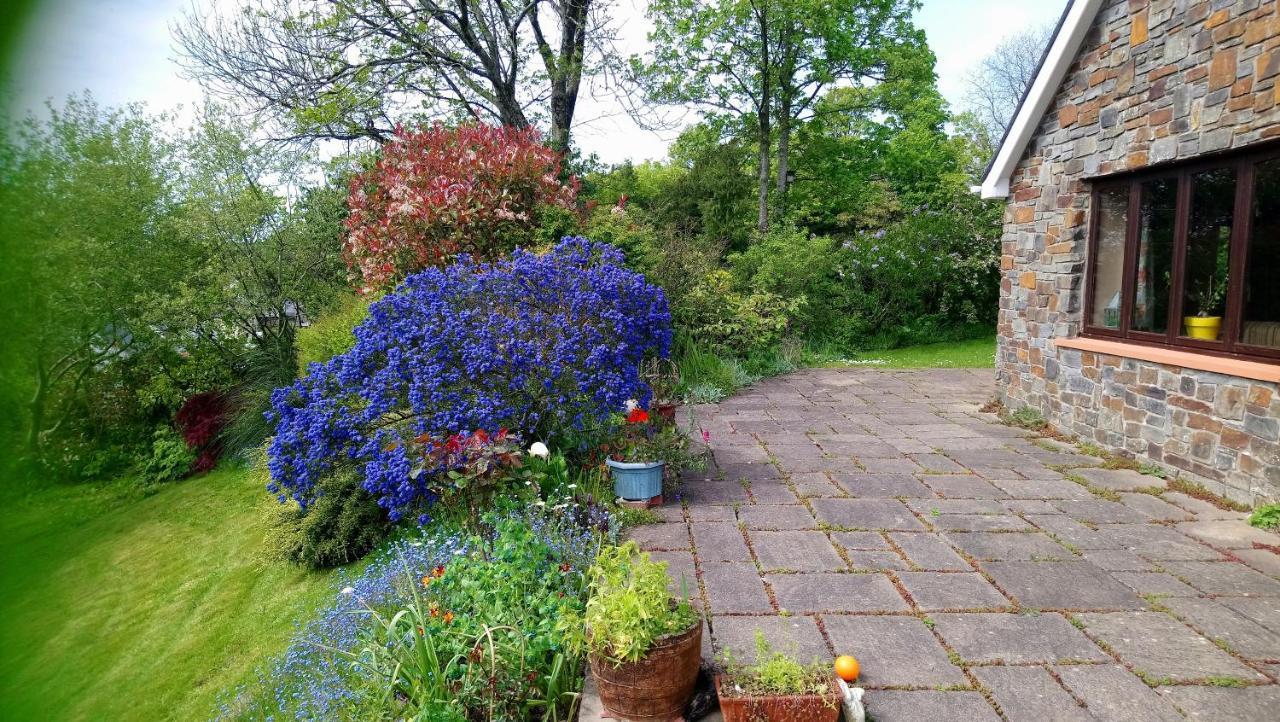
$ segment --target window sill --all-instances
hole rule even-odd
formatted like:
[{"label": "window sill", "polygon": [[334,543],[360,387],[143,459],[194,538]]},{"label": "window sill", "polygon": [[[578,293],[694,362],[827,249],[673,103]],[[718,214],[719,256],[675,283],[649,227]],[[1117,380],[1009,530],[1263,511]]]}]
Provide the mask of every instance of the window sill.
[{"label": "window sill", "polygon": [[1056,347],[1105,354],[1184,368],[1216,373],[1266,382],[1280,383],[1280,365],[1215,356],[1187,351],[1155,347],[1102,339],[1077,337],[1055,340]]}]

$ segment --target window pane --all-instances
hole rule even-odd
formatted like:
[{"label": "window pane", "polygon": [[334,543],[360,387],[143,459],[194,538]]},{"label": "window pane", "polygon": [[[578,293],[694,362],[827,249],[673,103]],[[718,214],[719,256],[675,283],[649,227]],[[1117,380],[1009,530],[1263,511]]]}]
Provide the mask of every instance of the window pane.
[{"label": "window pane", "polygon": [[1253,195],[1252,226],[1246,259],[1244,300],[1240,341],[1247,344],[1280,349],[1280,160],[1270,160],[1256,164]]},{"label": "window pane", "polygon": [[1094,283],[1091,324],[1098,327],[1120,328],[1120,321],[1125,241],[1127,227],[1129,190],[1125,187],[1101,190],[1098,195],[1097,256],[1093,263]]},{"label": "window pane", "polygon": [[1160,333],[1167,331],[1177,194],[1177,178],[1166,178],[1149,181],[1141,185],[1140,210],[1138,232],[1138,255],[1133,293],[1133,306],[1130,329]]},{"label": "window pane", "polygon": [[1235,168],[1218,168],[1191,175],[1191,203],[1187,233],[1186,257],[1183,276],[1183,333],[1193,338],[1219,340],[1228,282],[1229,254],[1236,190]]}]

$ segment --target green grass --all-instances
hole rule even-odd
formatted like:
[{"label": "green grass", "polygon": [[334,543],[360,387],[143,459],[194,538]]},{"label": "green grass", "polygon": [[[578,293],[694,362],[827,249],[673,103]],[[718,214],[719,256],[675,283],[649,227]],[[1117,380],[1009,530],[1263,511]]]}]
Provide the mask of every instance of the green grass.
[{"label": "green grass", "polygon": [[854,366],[876,368],[993,368],[995,356],[995,336],[987,336],[975,339],[913,346],[894,349],[859,352],[842,359],[833,359],[820,365],[829,367]]},{"label": "green grass", "polygon": [[130,482],[53,487],[7,505],[0,526],[5,558],[0,588],[0,719],[117,720],[208,719],[220,692],[251,677],[256,666],[284,648],[296,620],[306,618],[333,591],[332,575],[261,561],[263,505],[273,503],[255,472],[231,467],[166,487],[144,498]]}]

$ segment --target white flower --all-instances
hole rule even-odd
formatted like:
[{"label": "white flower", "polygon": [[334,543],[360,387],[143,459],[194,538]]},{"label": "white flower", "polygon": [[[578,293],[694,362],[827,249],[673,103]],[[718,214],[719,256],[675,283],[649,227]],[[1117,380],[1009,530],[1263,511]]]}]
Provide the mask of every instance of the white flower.
[{"label": "white flower", "polygon": [[532,456],[538,457],[544,459],[548,459],[550,453],[548,447],[542,442],[535,442],[528,448],[528,453]]},{"label": "white flower", "polygon": [[546,505],[545,501],[540,500],[536,502],[535,501],[535,505],[542,507]]},{"label": "white flower", "polygon": [[635,399],[628,399],[625,403],[625,408],[628,413],[635,410],[638,406],[638,401]]},{"label": "white flower", "polygon": [[354,588],[350,586],[346,586],[341,590],[341,594],[345,595],[349,595],[354,593]]},{"label": "white flower", "polygon": [[568,484],[567,487],[569,489],[576,489],[578,485],[574,484]]}]

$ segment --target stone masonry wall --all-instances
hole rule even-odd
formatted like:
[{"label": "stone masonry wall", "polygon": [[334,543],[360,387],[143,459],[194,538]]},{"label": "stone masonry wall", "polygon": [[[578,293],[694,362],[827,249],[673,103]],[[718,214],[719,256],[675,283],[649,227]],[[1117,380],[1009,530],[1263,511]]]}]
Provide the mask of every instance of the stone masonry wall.
[{"label": "stone masonry wall", "polygon": [[1012,178],[1004,224],[997,374],[1002,395],[1010,406],[1033,405],[1056,427],[1126,454],[1150,460],[1210,486],[1214,490],[1245,501],[1280,498],[1280,389],[1278,385],[1055,347],[1053,339],[1076,337],[1082,326],[1089,184],[1083,179],[1245,146],[1280,135],[1280,13],[1274,0],[1111,0],[1105,3]]}]

